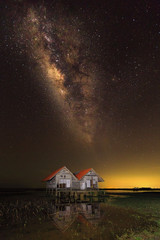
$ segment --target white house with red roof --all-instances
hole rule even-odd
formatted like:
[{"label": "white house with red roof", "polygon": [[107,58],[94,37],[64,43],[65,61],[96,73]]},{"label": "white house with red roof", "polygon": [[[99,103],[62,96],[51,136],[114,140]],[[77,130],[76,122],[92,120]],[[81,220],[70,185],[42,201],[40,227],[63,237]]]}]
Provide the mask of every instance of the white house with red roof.
[{"label": "white house with red roof", "polygon": [[42,180],[42,181],[46,182],[46,188],[49,189],[68,189],[81,190],[98,189],[98,182],[103,182],[104,180],[97,174],[93,168],[86,169],[73,174],[67,167],[63,166],[50,174],[50,175]]},{"label": "white house with red roof", "polygon": [[84,190],[85,189],[98,189],[98,182],[104,182],[104,180],[97,174],[93,168],[88,168],[90,169],[87,169],[80,171],[77,173],[75,173],[76,178],[79,180],[80,185],[80,189]]}]

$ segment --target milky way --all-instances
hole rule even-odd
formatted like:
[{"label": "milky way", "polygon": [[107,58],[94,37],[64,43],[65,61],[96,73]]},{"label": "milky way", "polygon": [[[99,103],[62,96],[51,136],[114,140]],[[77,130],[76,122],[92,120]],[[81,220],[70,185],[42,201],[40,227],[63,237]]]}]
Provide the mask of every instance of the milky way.
[{"label": "milky way", "polygon": [[89,143],[93,142],[94,136],[97,129],[99,119],[98,114],[98,96],[96,96],[96,88],[97,86],[95,66],[92,62],[87,59],[88,50],[87,42],[84,38],[79,27],[80,25],[78,17],[74,18],[68,18],[64,17],[58,18],[47,16],[45,7],[36,8],[30,7],[26,12],[25,16],[21,16],[21,20],[16,25],[17,40],[21,45],[26,47],[28,56],[39,65],[41,78],[48,87],[52,93],[52,96],[62,111],[62,119],[67,121],[68,128],[82,139]]},{"label": "milky way", "polygon": [[72,171],[93,167],[98,173],[106,179],[104,187],[141,187],[146,186],[159,187],[160,179],[159,171],[160,167],[160,80],[160,1],[156,0],[152,1],[100,0],[38,0],[7,0],[1,2],[0,10],[1,14],[0,41],[0,94],[1,98],[0,103],[0,157],[1,161],[0,182],[1,187],[41,187],[40,182],[48,173],[65,165]]}]

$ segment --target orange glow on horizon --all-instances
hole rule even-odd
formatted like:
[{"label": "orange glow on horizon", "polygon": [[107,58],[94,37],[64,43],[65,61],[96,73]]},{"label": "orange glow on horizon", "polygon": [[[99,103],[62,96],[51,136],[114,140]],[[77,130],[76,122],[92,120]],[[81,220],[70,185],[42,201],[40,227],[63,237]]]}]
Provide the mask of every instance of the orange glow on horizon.
[{"label": "orange glow on horizon", "polygon": [[125,176],[121,176],[115,175],[117,176],[107,176],[103,178],[104,180],[104,182],[103,183],[99,183],[99,186],[103,188],[125,188],[144,187],[159,188],[160,186],[160,176]]}]

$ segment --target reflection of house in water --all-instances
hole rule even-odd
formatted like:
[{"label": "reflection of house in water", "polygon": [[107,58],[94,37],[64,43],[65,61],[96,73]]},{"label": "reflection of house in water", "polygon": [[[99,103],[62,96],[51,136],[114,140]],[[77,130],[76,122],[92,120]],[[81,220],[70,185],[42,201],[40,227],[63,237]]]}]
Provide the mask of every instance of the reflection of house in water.
[{"label": "reflection of house in water", "polygon": [[72,205],[60,205],[58,206],[59,205],[55,206],[55,211],[53,215],[52,213],[52,217],[51,217],[54,222],[54,223],[59,230],[63,232],[64,232],[70,227],[77,217],[77,215],[75,211],[74,210],[74,206]]},{"label": "reflection of house in water", "polygon": [[83,210],[81,214],[89,221],[89,223],[93,224],[97,224],[99,222],[100,218],[100,207],[99,203],[90,204],[86,204],[82,203],[81,205]]},{"label": "reflection of house in water", "polygon": [[100,220],[100,207],[99,203],[87,204],[83,203],[80,204],[75,204],[67,205],[63,204],[59,205],[55,205],[54,213],[51,216],[51,217],[54,222],[54,223],[59,230],[63,232],[65,232],[72,224],[74,222],[77,220],[79,222],[83,225],[84,224],[88,226],[93,226],[97,225]]}]

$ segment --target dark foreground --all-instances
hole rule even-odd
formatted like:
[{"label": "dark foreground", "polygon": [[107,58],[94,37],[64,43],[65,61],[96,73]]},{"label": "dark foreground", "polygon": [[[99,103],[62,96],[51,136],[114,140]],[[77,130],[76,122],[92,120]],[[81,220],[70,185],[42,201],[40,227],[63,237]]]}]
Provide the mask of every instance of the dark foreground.
[{"label": "dark foreground", "polygon": [[117,192],[119,191],[108,192],[99,203],[96,198],[88,198],[85,202],[65,203],[60,201],[56,201],[51,197],[46,197],[43,191],[29,191],[9,192],[0,192],[0,239],[5,240],[47,240],[56,239],[99,240],[103,239],[110,240],[118,239],[121,240],[129,239],[140,240],[160,240],[160,192]]}]

